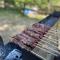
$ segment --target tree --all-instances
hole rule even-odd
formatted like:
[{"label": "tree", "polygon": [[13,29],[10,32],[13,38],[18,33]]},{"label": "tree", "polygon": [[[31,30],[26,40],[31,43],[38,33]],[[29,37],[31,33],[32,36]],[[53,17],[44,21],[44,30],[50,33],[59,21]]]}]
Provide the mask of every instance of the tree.
[{"label": "tree", "polygon": [[5,2],[10,4],[14,4],[14,0],[4,0]]}]

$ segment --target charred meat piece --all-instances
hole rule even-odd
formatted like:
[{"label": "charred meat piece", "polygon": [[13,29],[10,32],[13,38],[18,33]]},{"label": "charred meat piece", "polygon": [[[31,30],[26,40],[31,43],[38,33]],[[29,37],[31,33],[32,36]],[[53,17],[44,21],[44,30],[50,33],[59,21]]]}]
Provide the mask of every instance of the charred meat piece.
[{"label": "charred meat piece", "polygon": [[48,33],[49,27],[46,26],[46,25],[38,23],[35,24],[32,24],[34,25],[30,28],[28,28],[21,33],[22,34],[17,34],[17,35],[13,37],[13,42],[17,43],[18,44],[22,47],[24,48],[29,47],[30,47],[34,48],[40,40],[41,38],[42,40],[42,38],[47,31]]},{"label": "charred meat piece", "polygon": [[28,34],[28,35],[33,37],[39,40],[43,37],[44,33],[43,35],[43,32],[39,31],[41,32],[35,30],[32,28],[33,29],[28,29],[25,31],[23,32],[27,34]]},{"label": "charred meat piece", "polygon": [[44,34],[51,28],[43,24],[37,23],[35,24],[33,24],[32,28],[37,31],[40,32],[44,33]]},{"label": "charred meat piece", "polygon": [[[20,43],[19,45],[22,43],[23,44],[31,47],[35,47],[38,41],[38,40],[24,33],[17,35],[15,37],[13,37],[14,39],[13,40],[15,43]],[[21,38],[21,39],[20,39]],[[19,41],[20,40],[20,41]]]}]

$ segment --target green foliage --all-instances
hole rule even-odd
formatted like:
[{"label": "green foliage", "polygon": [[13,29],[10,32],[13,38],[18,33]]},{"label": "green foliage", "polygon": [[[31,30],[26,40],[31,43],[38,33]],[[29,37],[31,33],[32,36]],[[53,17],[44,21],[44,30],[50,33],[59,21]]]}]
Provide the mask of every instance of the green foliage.
[{"label": "green foliage", "polygon": [[[16,7],[20,7],[21,0],[14,0],[14,2]],[[24,0],[22,0],[22,1],[23,1]]]},{"label": "green foliage", "polygon": [[60,6],[60,0],[53,0],[50,2],[54,5],[56,5]]},{"label": "green foliage", "polygon": [[46,8],[48,4],[48,0],[33,0],[34,4],[36,5],[40,8]]},{"label": "green foliage", "polygon": [[5,2],[7,2],[11,4],[16,5],[14,6],[19,8],[24,6],[24,4],[30,3],[34,3],[33,4],[38,6],[40,9],[40,7],[43,8],[47,7],[48,2],[47,1],[49,0],[5,0]]},{"label": "green foliage", "polygon": [[48,0],[42,0],[41,3],[41,8],[46,8],[48,5]]},{"label": "green foliage", "polygon": [[31,4],[32,0],[14,0],[15,5],[19,7],[21,3],[25,4],[23,3],[29,3],[30,2]]},{"label": "green foliage", "polygon": [[3,0],[6,2],[10,4],[14,4],[14,0]]},{"label": "green foliage", "polygon": [[[21,6],[20,5],[22,2],[23,4],[26,3],[32,3],[41,7],[41,6],[44,7],[45,5],[45,8],[48,4],[48,2],[49,0],[3,0],[6,2],[17,5],[17,6]],[[60,0],[51,0],[49,1],[54,5],[55,3],[55,5],[59,3],[60,3]]]},{"label": "green foliage", "polygon": [[60,5],[60,0],[6,0],[4,1],[10,3],[8,4],[13,4],[15,7],[20,8],[25,8],[25,6],[27,3],[30,4],[36,5],[40,8],[44,9],[48,7],[49,1],[51,1],[49,2],[53,4],[51,5]]}]

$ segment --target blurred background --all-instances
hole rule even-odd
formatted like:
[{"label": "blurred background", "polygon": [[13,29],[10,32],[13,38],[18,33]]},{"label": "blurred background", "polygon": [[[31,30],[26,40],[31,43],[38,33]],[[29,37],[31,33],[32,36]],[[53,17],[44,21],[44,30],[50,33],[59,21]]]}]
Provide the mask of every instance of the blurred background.
[{"label": "blurred background", "polygon": [[4,42],[7,43],[10,39],[8,38],[12,38],[10,37],[16,34],[16,33],[20,32],[26,28],[26,27],[30,27],[32,24],[41,20],[47,16],[54,11],[60,11],[60,0],[0,0],[0,33],[3,37],[4,38]]}]

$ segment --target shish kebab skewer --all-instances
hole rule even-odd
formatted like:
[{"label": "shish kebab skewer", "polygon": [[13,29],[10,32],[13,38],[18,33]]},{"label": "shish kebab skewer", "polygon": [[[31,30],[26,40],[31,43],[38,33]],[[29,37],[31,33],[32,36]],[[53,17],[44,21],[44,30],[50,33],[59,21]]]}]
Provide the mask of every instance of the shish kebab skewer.
[{"label": "shish kebab skewer", "polygon": [[[49,15],[48,17],[37,23],[33,24],[31,28],[28,28],[21,33],[22,34],[18,34],[15,36],[13,36],[12,42],[13,42],[19,45],[20,47],[25,49],[28,50],[32,51],[38,44],[38,42],[40,42],[44,36],[44,35],[48,33],[48,32],[51,28],[53,25],[54,27],[54,25],[58,20],[60,16],[60,13],[58,12],[54,12],[54,13]],[[47,48],[55,52],[57,52],[55,53],[59,55],[59,52],[58,52],[53,49]]]}]

